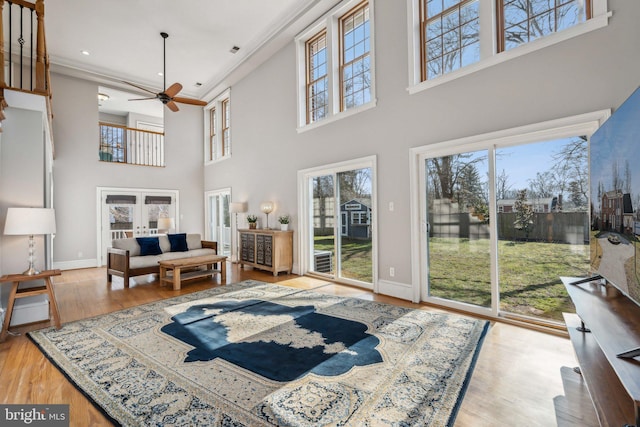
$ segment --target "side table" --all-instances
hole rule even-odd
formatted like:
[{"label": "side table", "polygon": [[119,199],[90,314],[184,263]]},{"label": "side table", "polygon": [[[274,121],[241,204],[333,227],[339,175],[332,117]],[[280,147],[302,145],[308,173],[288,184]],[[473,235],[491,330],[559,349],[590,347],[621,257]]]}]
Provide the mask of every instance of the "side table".
[{"label": "side table", "polygon": [[[50,312],[54,320],[56,328],[61,328],[59,312],[53,289],[53,286],[50,278],[53,276],[61,275],[61,271],[57,269],[55,270],[46,270],[34,275],[15,274],[7,275],[0,277],[0,283],[8,282],[12,282],[12,288],[9,295],[7,309],[0,337],[0,342],[4,341],[7,335],[14,307],[15,300],[21,298],[42,294],[48,294],[49,298],[49,302]],[[20,282],[36,281],[42,279],[46,285],[25,289],[18,289]]]}]

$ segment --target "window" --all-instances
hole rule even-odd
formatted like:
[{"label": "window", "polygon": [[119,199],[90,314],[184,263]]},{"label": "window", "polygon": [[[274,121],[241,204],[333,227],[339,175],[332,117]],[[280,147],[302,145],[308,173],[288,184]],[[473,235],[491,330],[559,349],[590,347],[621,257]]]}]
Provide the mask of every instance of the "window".
[{"label": "window", "polygon": [[352,212],[351,214],[352,220],[351,218],[351,223],[357,225],[365,225],[369,224],[369,216],[367,212]]},{"label": "window", "polygon": [[307,123],[313,123],[327,116],[328,105],[328,87],[327,64],[326,32],[323,31],[311,40],[307,42],[307,101]]},{"label": "window", "polygon": [[409,92],[414,93],[517,57],[606,26],[611,13],[607,11],[607,0],[409,0],[409,13],[414,23],[408,34],[411,54],[409,58],[410,82]]},{"label": "window", "polygon": [[548,0],[544,1],[536,0],[499,0],[498,9],[500,27],[498,50],[505,51],[536,39],[573,26],[590,18],[589,1],[581,0]]},{"label": "window", "polygon": [[205,107],[205,140],[204,153],[205,163],[209,163],[225,159],[231,157],[230,94],[230,90],[227,90]]},{"label": "window", "polygon": [[320,122],[324,123],[375,106],[375,92],[373,62],[373,5],[366,1],[347,0],[342,2],[295,39],[298,51],[299,113],[299,130]]},{"label": "window", "polygon": [[214,160],[215,147],[216,131],[216,108],[212,107],[209,111],[209,139],[208,160],[210,161]]},{"label": "window", "polygon": [[370,86],[371,79],[370,60],[370,34],[369,11],[368,3],[365,3],[341,19],[341,55],[340,59],[341,81],[341,111],[368,103],[371,99]]},{"label": "window", "polygon": [[424,19],[422,34],[425,55],[424,56],[423,80],[431,79],[478,61],[480,57],[479,16],[479,0],[463,0],[455,2],[444,0],[428,0],[422,3]]}]

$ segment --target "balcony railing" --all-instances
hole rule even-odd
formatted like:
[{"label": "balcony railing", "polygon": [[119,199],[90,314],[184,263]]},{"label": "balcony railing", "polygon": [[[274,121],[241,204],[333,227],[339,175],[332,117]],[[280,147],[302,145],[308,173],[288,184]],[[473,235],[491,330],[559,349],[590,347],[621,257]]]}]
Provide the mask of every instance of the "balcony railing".
[{"label": "balcony railing", "polygon": [[4,119],[3,109],[7,106],[4,96],[4,89],[11,89],[43,95],[47,97],[47,104],[49,104],[51,94],[50,85],[49,62],[46,46],[44,20],[44,0],[36,0],[35,4],[24,0],[0,0],[0,48],[0,81],[0,120]]},{"label": "balcony railing", "polygon": [[164,147],[164,133],[131,128],[124,126],[100,122],[99,160],[105,162],[120,163],[151,166],[165,166]]}]

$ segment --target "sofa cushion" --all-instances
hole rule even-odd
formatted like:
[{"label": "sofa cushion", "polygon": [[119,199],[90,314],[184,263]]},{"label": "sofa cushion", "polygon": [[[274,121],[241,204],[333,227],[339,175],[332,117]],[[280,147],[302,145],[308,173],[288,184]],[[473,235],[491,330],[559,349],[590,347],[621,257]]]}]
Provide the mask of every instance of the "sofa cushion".
[{"label": "sofa cushion", "polygon": [[189,250],[186,233],[181,233],[179,234],[168,234],[167,236],[170,243],[170,252],[185,252]]},{"label": "sofa cushion", "polygon": [[116,239],[112,241],[112,247],[123,250],[128,250],[131,257],[138,256],[140,255],[140,247],[137,242],[136,238],[126,238],[122,239]]},{"label": "sofa cushion", "polygon": [[201,235],[196,233],[197,234],[187,234],[187,245],[189,249],[189,250],[202,248]]},{"label": "sofa cushion", "polygon": [[161,250],[159,242],[158,237],[141,237],[136,239],[140,247],[140,255],[142,256],[153,255],[157,255],[162,254],[162,250]]}]

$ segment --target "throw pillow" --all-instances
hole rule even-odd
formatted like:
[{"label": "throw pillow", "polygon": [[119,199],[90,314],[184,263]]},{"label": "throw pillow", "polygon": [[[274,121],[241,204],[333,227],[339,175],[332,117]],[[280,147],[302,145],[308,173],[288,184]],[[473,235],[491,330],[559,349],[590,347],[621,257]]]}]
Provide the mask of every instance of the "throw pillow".
[{"label": "throw pillow", "polygon": [[160,247],[158,237],[143,237],[141,238],[136,238],[137,241],[140,247],[140,256],[153,255],[158,255],[163,253]]},{"label": "throw pillow", "polygon": [[182,233],[178,234],[167,234],[170,243],[172,252],[185,252],[189,250],[186,237],[186,233]]}]

